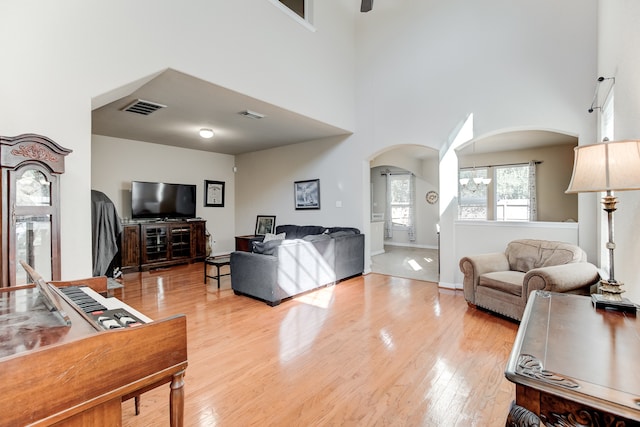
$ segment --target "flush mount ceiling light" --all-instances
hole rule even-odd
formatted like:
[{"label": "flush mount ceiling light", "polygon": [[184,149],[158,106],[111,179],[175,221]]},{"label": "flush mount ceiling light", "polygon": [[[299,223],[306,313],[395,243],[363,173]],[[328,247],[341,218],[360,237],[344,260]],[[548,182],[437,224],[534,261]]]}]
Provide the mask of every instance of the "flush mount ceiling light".
[{"label": "flush mount ceiling light", "polygon": [[201,130],[200,128],[199,134],[202,138],[209,139],[213,137],[214,135],[213,129],[203,128]]}]

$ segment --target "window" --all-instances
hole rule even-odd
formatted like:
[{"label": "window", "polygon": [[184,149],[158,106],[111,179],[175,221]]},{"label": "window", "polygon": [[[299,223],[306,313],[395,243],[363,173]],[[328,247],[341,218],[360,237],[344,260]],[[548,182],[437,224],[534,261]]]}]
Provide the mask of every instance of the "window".
[{"label": "window", "polygon": [[393,227],[399,229],[405,229],[410,225],[410,221],[412,204],[410,176],[409,174],[403,174],[399,175],[390,175],[390,187],[391,191],[390,196],[390,200],[391,216]]},{"label": "window", "polygon": [[286,14],[288,15],[311,31],[315,31],[313,24],[313,0],[268,0]]},{"label": "window", "polygon": [[496,204],[495,219],[499,221],[529,221],[529,215],[530,198],[529,189],[529,164],[525,165],[505,166],[496,167],[495,174],[495,182]]},{"label": "window", "polygon": [[290,9],[303,19],[305,19],[305,0],[279,0],[280,2],[281,3]]},{"label": "window", "polygon": [[[473,169],[461,169],[459,172],[459,197],[458,201],[459,213],[459,219],[473,220],[479,219],[484,220],[488,219],[487,204],[489,185],[485,185],[481,183],[477,182],[479,178],[483,179],[488,178],[488,168],[477,168]],[[461,181],[468,180],[466,185],[462,185]]]},{"label": "window", "polygon": [[[512,165],[485,167],[470,169],[459,169],[459,179],[458,218],[462,220],[481,220],[494,219],[498,221],[529,221],[531,197],[529,183],[530,167],[528,163]],[[490,178],[493,172],[494,178],[487,184],[482,184],[481,178]],[[489,200],[493,202],[492,211],[489,210]],[[460,181],[468,183],[463,186]]]}]

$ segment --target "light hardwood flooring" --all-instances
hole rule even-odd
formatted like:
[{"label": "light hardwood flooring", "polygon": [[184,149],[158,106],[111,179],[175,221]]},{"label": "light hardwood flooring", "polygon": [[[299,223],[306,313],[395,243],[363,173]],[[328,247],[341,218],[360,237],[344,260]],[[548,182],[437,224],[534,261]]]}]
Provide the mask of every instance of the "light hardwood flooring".
[{"label": "light hardwood flooring", "polygon": [[[468,307],[461,293],[439,289],[434,283],[397,278],[373,273],[305,294],[274,307],[247,297],[234,295],[227,276],[218,290],[214,279],[203,285],[202,263],[158,271],[124,275],[125,287],[114,291],[114,295],[152,318],[162,318],[179,312],[187,315],[189,364],[185,380],[185,426],[503,426],[515,388],[506,380],[503,373],[517,330],[516,323]],[[141,415],[135,417],[133,400],[123,403],[123,426],[168,426],[168,385],[141,395]]]}]

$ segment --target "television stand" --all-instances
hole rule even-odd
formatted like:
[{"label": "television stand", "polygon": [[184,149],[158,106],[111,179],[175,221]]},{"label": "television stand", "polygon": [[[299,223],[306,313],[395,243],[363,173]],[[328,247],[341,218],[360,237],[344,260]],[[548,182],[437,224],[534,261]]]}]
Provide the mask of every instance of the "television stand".
[{"label": "television stand", "polygon": [[124,229],[121,235],[120,244],[121,269],[124,273],[138,271],[144,271],[181,264],[203,261],[206,256],[206,243],[205,230],[206,220],[195,220],[171,219],[152,222],[130,222],[123,224]]}]

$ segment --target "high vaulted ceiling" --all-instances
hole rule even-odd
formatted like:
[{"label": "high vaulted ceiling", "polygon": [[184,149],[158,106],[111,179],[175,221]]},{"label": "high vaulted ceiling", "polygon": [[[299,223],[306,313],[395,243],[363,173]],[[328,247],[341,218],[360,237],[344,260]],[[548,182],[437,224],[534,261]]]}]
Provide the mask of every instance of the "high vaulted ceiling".
[{"label": "high vaulted ceiling", "polygon": [[[339,135],[346,135],[351,132],[318,121],[174,70],[168,69],[122,93],[118,92],[118,98],[92,110],[92,133],[101,135],[233,155],[261,150]],[[549,131],[535,130],[508,132],[476,140],[475,146],[468,144],[457,150],[460,157],[471,155],[473,151],[482,153],[532,148],[549,145],[576,144],[578,138]],[[137,100],[143,100],[167,106],[147,115],[143,115],[122,110]],[[420,158],[437,157],[438,151],[424,147],[408,146],[400,149],[407,151],[408,156]],[[216,135],[210,139],[202,139],[198,133],[201,128],[211,128]],[[258,119],[245,117],[240,113],[250,110],[265,116]]]}]

